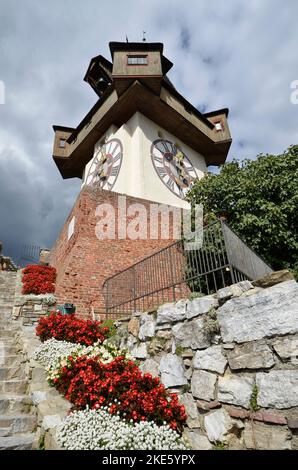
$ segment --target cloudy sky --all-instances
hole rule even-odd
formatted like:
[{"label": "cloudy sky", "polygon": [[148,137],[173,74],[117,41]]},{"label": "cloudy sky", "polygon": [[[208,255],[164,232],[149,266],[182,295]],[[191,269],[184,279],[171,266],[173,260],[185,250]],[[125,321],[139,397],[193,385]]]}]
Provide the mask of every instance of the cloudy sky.
[{"label": "cloudy sky", "polygon": [[0,236],[7,255],[19,256],[22,244],[29,243],[51,248],[79,191],[80,180],[62,180],[51,158],[53,136],[52,123],[75,127],[95,102],[97,96],[82,79],[92,56],[103,54],[109,59],[108,41],[125,41],[126,34],[130,41],[140,41],[144,29],[148,41],[159,41],[165,44],[165,55],[175,63],[169,75],[179,91],[199,109],[207,111],[224,107],[230,107],[230,127],[234,139],[229,158],[253,158],[260,153],[279,153],[290,145],[298,142],[298,106],[290,103],[291,82],[298,79],[298,26],[298,0],[187,0],[108,0],[0,0],[0,82],[5,84],[5,104],[0,104]]}]

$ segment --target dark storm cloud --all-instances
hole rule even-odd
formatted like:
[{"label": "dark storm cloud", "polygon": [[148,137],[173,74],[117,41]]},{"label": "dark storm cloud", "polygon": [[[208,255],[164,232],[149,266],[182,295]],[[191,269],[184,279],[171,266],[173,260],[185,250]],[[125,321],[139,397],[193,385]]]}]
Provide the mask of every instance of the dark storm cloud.
[{"label": "dark storm cloud", "polygon": [[298,108],[290,103],[290,83],[298,78],[297,63],[297,28],[298,3],[293,1],[269,0],[242,2],[235,0],[210,2],[195,0],[185,2],[165,0],[134,0],[102,2],[97,0],[0,0],[0,78],[6,85],[6,105],[0,105],[0,237],[8,253],[17,256],[18,247],[27,242],[50,247],[58,234],[80,188],[79,180],[63,181],[51,158],[53,137],[52,124],[76,126],[95,102],[97,97],[82,80],[90,60],[94,55],[103,54],[109,59],[108,41],[125,41],[126,34],[132,42],[141,40],[144,29],[148,41],[160,41],[165,43],[165,55],[175,63],[169,75],[180,92],[204,111],[225,107],[230,107],[230,124],[234,140],[230,155],[253,158],[260,152],[280,152],[289,145],[298,142],[297,128]]},{"label": "dark storm cloud", "polygon": [[180,37],[181,41],[181,45],[182,49],[188,49],[190,46],[190,33],[188,29],[184,28],[181,29]]}]

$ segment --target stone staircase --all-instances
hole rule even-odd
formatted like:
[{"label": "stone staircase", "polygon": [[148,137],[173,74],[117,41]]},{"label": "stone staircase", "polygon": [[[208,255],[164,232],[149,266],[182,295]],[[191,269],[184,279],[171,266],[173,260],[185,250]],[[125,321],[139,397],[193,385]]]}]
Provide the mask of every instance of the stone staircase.
[{"label": "stone staircase", "polygon": [[28,383],[28,374],[24,363],[22,354],[18,350],[16,343],[16,337],[19,327],[18,323],[12,319],[11,313],[14,302],[16,276],[15,272],[0,271],[0,450],[18,450],[33,449],[35,442],[35,431],[37,424],[35,409],[27,393]]}]

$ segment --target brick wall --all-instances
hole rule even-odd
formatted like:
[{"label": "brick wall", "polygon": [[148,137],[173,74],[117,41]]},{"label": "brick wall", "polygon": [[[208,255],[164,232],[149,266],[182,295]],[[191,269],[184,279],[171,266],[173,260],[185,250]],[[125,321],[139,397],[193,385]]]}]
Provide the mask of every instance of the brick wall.
[{"label": "brick wall", "polygon": [[[77,314],[87,316],[91,314],[91,307],[104,311],[104,300],[102,292],[103,281],[108,277],[138,261],[152,253],[170,244],[172,240],[134,240],[128,239],[100,240],[96,237],[95,228],[99,218],[95,213],[97,205],[109,202],[116,210],[118,206],[118,198],[119,194],[100,189],[92,190],[88,188],[84,188],[79,195],[53,248],[50,255],[50,265],[56,267],[57,271],[56,295],[58,303],[70,302],[75,304],[77,308]],[[140,203],[146,207],[148,215],[147,222],[149,228],[149,207],[150,201],[143,200],[127,196],[127,204]],[[68,240],[68,228],[73,217],[75,217],[74,233]],[[170,236],[172,236],[171,224],[173,219],[170,219]],[[118,221],[116,216],[116,235]]]}]

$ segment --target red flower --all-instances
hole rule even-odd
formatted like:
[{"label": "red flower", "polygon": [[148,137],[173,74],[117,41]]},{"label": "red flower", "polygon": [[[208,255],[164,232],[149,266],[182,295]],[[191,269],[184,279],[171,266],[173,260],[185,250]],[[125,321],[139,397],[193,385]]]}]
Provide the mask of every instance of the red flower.
[{"label": "red flower", "polygon": [[40,338],[41,341],[45,341],[51,338],[68,341],[74,343],[80,343],[88,346],[98,341],[102,342],[107,338],[109,331],[107,327],[102,327],[100,322],[96,321],[79,319],[74,316],[76,315],[64,315],[58,312],[53,312],[48,316],[41,317],[36,328],[36,333]]},{"label": "red flower", "polygon": [[47,266],[33,265],[28,265],[23,271],[22,281],[23,285],[22,294],[39,294],[54,293],[55,289],[56,269],[52,267]]},{"label": "red flower", "polygon": [[179,403],[177,395],[168,393],[158,379],[148,374],[143,375],[138,367],[134,362],[126,360],[122,357],[118,357],[109,364],[103,364],[96,358],[79,357],[75,360],[69,357],[69,365],[62,368],[59,373],[59,379],[54,384],[61,393],[78,409],[88,407],[96,409],[110,403],[109,412],[113,414],[119,412],[122,417],[128,420],[140,421],[149,420],[161,425],[165,420],[174,429],[180,430],[186,420],[185,407]]}]

